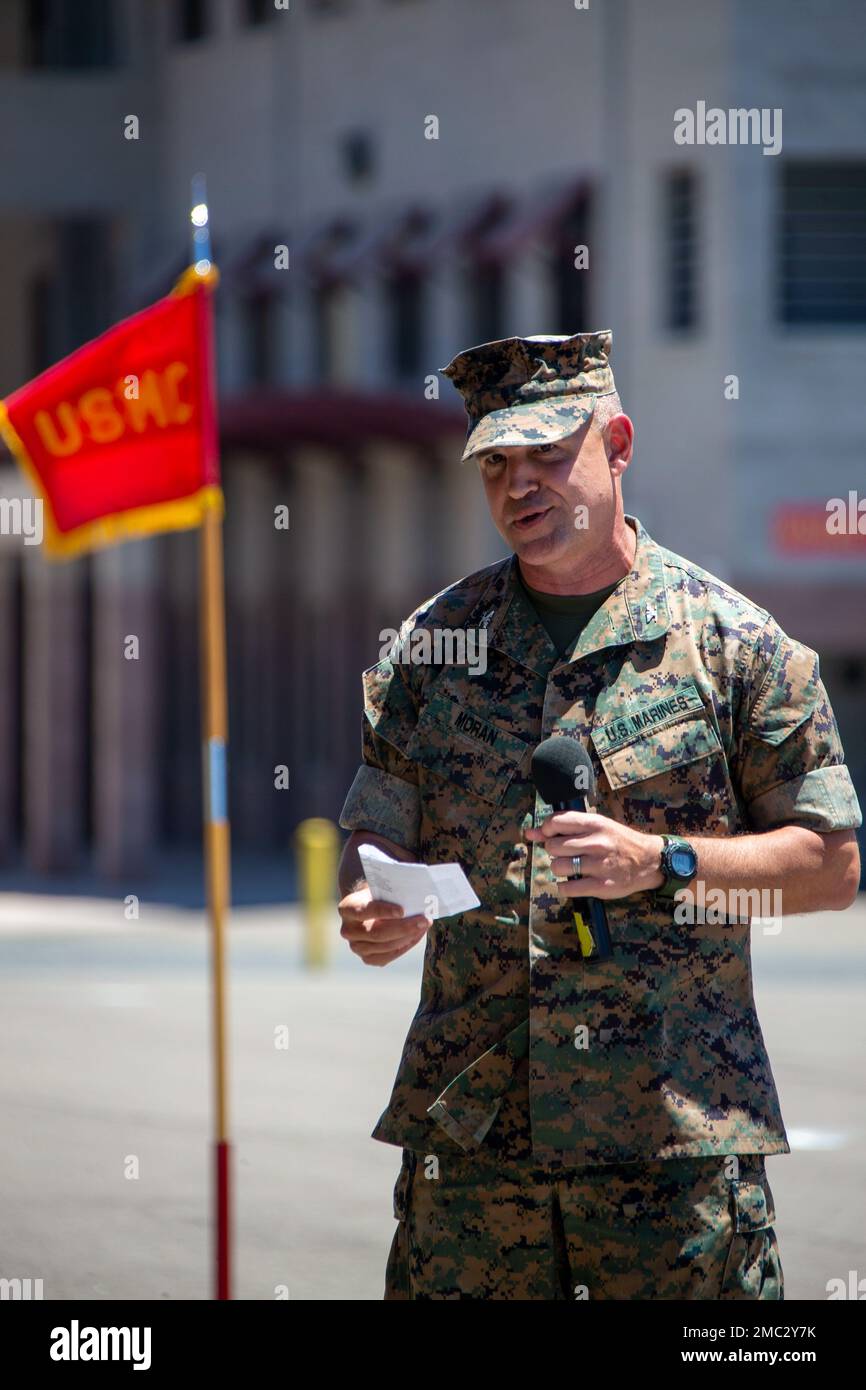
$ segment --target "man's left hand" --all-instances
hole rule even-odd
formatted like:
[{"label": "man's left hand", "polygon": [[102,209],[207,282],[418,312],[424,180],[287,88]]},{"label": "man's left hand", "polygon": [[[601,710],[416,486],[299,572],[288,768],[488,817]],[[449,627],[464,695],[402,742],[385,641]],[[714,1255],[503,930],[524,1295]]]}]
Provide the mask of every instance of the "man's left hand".
[{"label": "man's left hand", "polygon": [[[551,869],[558,881],[556,890],[564,897],[591,897],[608,900],[623,898],[639,892],[652,890],[664,883],[659,861],[664,842],[662,836],[638,831],[600,814],[569,811],[551,814],[536,828],[530,827],[524,832],[528,841],[543,842],[551,858]],[[580,856],[581,877],[575,878],[573,859]]]}]

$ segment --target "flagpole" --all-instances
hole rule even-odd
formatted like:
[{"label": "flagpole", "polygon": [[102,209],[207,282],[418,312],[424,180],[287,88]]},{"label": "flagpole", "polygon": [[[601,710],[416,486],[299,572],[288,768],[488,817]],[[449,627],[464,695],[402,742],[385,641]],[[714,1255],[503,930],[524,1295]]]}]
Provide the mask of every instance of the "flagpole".
[{"label": "flagpole", "polygon": [[[231,1253],[230,1148],[228,1118],[227,1038],[226,927],[230,901],[230,829],[227,800],[228,718],[222,515],[209,507],[204,513],[200,534],[200,619],[204,806],[203,810],[206,890],[212,948],[212,1027],[214,1104],[215,1299],[231,1299]],[[199,273],[206,274],[212,265],[204,175],[198,174],[192,179],[192,209],[194,261]],[[215,394],[215,366],[212,337],[209,332],[207,373],[210,393]],[[204,405],[211,422],[211,447],[217,451],[214,399]]]}]

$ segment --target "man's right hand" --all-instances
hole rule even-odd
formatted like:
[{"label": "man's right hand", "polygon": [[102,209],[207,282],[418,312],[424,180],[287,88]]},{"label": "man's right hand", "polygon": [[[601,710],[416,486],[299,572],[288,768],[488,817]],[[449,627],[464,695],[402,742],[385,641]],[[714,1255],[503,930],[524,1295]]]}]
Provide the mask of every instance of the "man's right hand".
[{"label": "man's right hand", "polygon": [[368,885],[364,882],[340,900],[338,908],[342,923],[341,934],[348,942],[351,950],[368,965],[383,966],[404,954],[420,941],[430,924],[429,919],[423,915],[407,917],[398,904],[373,899]]}]

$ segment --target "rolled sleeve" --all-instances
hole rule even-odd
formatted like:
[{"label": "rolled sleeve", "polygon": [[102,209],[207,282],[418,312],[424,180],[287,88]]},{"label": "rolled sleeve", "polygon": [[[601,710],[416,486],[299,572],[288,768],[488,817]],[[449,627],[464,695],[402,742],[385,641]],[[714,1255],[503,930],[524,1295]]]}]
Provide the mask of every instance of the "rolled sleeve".
[{"label": "rolled sleeve", "polygon": [[860,827],[863,815],[847,768],[834,714],[820,676],[818,657],[814,651],[787,636],[771,619],[756,648],[745,705],[746,711],[737,769],[740,791],[755,830],[768,830],[792,824],[823,833]]},{"label": "rolled sleeve", "polygon": [[411,852],[417,849],[420,825],[420,800],[417,786],[379,768],[363,763],[359,768],[347,795],[339,820],[340,827],[349,830],[364,830],[381,835]]},{"label": "rolled sleeve", "polygon": [[401,665],[386,658],[363,672],[364,710],[362,741],[362,762],[348,793],[338,821],[342,828],[379,834],[411,852],[418,852],[421,817],[421,806],[418,768],[406,751],[417,721],[416,705],[407,673]]},{"label": "rolled sleeve", "polygon": [[788,824],[794,824],[822,833],[843,829],[858,829],[862,823],[862,815],[855,789],[846,765],[817,768],[801,777],[777,785],[751,803],[749,807],[750,820],[756,829],[765,830]]}]

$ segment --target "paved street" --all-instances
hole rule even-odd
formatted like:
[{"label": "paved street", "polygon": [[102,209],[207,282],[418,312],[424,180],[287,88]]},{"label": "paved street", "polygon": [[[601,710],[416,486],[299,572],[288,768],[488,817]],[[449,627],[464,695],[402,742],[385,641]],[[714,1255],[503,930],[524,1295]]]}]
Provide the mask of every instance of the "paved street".
[{"label": "paved street", "polygon": [[[4,1193],[0,1277],[43,1278],[45,1298],[197,1299],[210,1297],[210,1105],[208,943],[200,911],[142,904],[140,921],[127,922],[120,901],[0,894],[0,1187]],[[421,949],[381,971],[361,967],[334,932],[332,968],[315,974],[301,968],[301,925],[294,907],[244,908],[235,911],[231,929],[231,1114],[236,1182],[236,1298],[271,1298],[280,1284],[297,1300],[378,1300],[392,1231],[391,1195],[400,1153],[367,1137],[388,1097],[403,1037],[417,1000]],[[779,936],[754,930],[756,995],[794,1153],[767,1160],[789,1299],[823,1299],[829,1277],[866,1276],[866,1201],[862,1179],[866,1116],[862,1070],[866,1039],[866,899],[849,912],[784,920]],[[275,1048],[275,1028],[289,1027],[289,1050]],[[124,1176],[137,1159],[138,1177]]]}]

